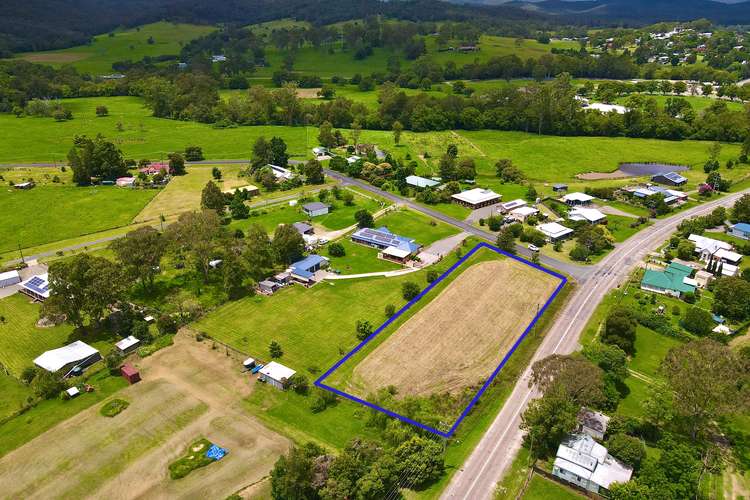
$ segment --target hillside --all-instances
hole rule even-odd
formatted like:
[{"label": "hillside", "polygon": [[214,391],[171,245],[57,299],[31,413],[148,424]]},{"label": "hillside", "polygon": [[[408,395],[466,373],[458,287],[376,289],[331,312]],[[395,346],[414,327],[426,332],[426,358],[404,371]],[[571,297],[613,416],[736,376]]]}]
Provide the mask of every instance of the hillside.
[{"label": "hillside", "polygon": [[86,43],[95,35],[105,33],[120,27],[132,27],[164,20],[183,23],[212,25],[218,23],[245,25],[285,18],[292,18],[317,24],[325,24],[377,15],[416,21],[457,20],[472,20],[484,23],[504,24],[528,20],[544,22],[545,16],[514,6],[482,6],[458,5],[436,0],[408,0],[396,2],[383,2],[379,0],[362,0],[355,2],[347,0],[226,0],[219,2],[204,0],[100,0],[6,0],[3,6],[3,14],[0,18],[0,56],[7,56],[11,52],[24,52],[65,48]]}]

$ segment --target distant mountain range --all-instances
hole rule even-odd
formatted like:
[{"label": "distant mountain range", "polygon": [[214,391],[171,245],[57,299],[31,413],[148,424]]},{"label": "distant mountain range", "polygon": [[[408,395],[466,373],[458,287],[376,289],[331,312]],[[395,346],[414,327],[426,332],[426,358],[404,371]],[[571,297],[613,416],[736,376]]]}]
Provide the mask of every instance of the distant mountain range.
[{"label": "distant mountain range", "polygon": [[721,24],[743,24],[750,23],[750,1],[738,0],[713,1],[709,0],[451,0],[456,3],[465,3],[477,5],[499,5],[520,7],[529,11],[565,19],[580,24],[609,24],[616,23],[635,25],[649,24],[662,21],[682,21],[706,18]]}]

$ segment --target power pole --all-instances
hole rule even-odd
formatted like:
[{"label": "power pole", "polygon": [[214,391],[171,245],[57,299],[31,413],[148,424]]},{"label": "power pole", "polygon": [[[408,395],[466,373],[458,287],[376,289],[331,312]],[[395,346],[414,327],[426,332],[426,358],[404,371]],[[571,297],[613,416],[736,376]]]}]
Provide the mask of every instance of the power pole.
[{"label": "power pole", "polygon": [[17,244],[21,259],[22,264],[25,264],[24,256],[19,242],[18,244]]}]

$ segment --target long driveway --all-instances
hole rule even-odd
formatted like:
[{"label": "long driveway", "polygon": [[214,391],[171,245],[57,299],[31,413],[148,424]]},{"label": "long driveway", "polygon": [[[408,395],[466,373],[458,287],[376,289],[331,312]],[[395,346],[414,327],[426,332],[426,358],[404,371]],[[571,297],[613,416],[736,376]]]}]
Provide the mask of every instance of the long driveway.
[{"label": "long driveway", "polygon": [[534,362],[555,353],[568,354],[578,349],[580,336],[591,316],[607,292],[623,284],[638,263],[651,251],[657,248],[673,233],[680,221],[690,217],[706,214],[718,206],[728,206],[750,190],[745,190],[684,211],[668,218],[662,219],[620,244],[598,264],[592,267],[593,273],[587,280],[580,281],[540,346],[500,412],[461,469],[457,471],[441,498],[446,499],[477,500],[493,498],[496,484],[512,462],[522,443],[521,416],[529,401],[538,395],[534,389],[528,387],[530,376],[530,367]]}]

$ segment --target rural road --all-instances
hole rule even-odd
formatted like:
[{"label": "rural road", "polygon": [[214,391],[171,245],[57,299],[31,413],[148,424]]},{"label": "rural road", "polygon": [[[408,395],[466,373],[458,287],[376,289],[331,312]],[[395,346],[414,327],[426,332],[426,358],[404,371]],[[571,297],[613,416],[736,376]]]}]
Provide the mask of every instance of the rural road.
[{"label": "rural road", "polygon": [[[465,232],[488,241],[494,244],[497,238],[495,234],[483,230],[466,222],[451,217],[431,208],[419,204],[399,195],[380,189],[360,180],[352,178],[338,172],[328,169],[324,169],[326,176],[339,180],[345,185],[355,186],[389,200],[394,203],[402,204],[414,210],[458,228]],[[595,269],[591,266],[575,265],[540,255],[540,261],[542,265],[558,270],[580,281],[587,280],[593,273]],[[530,258],[531,253],[525,246],[517,245],[518,253]]]},{"label": "rural road", "polygon": [[706,214],[718,206],[728,206],[744,194],[750,193],[749,189],[701,205],[664,219],[659,220],[618,246],[599,263],[591,268],[594,273],[587,279],[581,280],[545,337],[529,365],[517,383],[502,409],[463,466],[454,476],[441,497],[442,500],[473,500],[494,498],[496,484],[513,461],[522,443],[523,433],[520,428],[522,414],[530,400],[537,396],[536,389],[528,387],[531,364],[552,354],[568,354],[578,349],[578,340],[589,319],[607,292],[621,285],[646,255],[667,240],[680,222],[687,218]]}]

